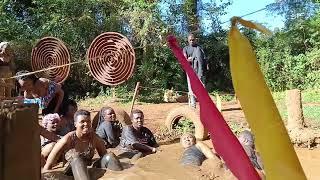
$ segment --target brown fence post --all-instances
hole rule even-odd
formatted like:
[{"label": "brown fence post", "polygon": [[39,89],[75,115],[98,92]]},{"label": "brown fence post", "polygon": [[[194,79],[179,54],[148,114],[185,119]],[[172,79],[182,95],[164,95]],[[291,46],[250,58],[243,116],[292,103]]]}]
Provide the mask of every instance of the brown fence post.
[{"label": "brown fence post", "polygon": [[137,82],[136,85],[134,93],[131,104],[130,109],[130,115],[133,109],[136,98],[138,96],[139,92],[140,82]]}]

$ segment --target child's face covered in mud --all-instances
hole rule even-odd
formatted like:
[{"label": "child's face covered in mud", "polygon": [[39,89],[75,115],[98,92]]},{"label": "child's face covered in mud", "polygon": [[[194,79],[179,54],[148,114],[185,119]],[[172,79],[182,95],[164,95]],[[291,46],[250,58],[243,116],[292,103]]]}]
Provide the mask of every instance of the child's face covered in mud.
[{"label": "child's face covered in mud", "polygon": [[195,145],[196,141],[195,137],[191,134],[186,134],[182,136],[181,135],[181,139],[180,141],[183,147],[186,148],[190,147],[194,145]]}]

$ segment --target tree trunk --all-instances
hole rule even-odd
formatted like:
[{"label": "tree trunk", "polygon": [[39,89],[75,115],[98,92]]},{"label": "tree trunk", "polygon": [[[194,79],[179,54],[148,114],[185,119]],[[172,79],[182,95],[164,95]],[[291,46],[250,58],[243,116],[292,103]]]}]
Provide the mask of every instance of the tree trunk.
[{"label": "tree trunk", "polygon": [[183,6],[183,10],[186,18],[188,30],[190,32],[197,32],[197,34],[200,28],[199,26],[198,9],[198,0],[185,0],[185,2]]},{"label": "tree trunk", "polygon": [[301,96],[301,91],[297,89],[292,89],[294,90],[287,90],[286,95],[286,103],[288,115],[288,122],[287,126],[289,130],[298,128],[299,129],[303,128],[305,126],[303,114]]}]

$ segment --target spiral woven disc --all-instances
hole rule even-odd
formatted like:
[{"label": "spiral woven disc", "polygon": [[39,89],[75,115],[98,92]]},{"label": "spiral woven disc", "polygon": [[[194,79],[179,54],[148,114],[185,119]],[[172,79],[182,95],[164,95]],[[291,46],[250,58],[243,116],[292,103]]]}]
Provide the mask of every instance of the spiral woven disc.
[{"label": "spiral woven disc", "polygon": [[[35,71],[56,66],[64,65],[70,63],[70,56],[69,52],[67,48],[62,41],[56,38],[52,37],[45,37],[40,40],[33,49],[32,52],[31,62],[32,70]],[[52,69],[39,73],[39,76],[47,78],[58,83],[63,83],[61,82],[65,81],[69,74],[70,70],[70,66],[66,66],[58,68]]]},{"label": "spiral woven disc", "polygon": [[134,50],[131,44],[127,38],[121,34],[114,32],[107,32],[100,35],[94,39],[89,48],[87,52],[87,57],[90,70],[94,78],[103,84],[113,86],[118,85],[124,82],[130,78],[134,70],[135,64],[135,55]]}]

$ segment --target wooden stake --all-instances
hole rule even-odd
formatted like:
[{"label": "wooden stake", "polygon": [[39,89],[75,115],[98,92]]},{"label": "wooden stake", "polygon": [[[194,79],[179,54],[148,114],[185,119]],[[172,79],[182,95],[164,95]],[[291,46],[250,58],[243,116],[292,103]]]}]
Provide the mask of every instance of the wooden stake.
[{"label": "wooden stake", "polygon": [[140,82],[137,82],[135,89],[135,90],[132,101],[130,111],[130,115],[133,109],[136,97],[137,95],[138,97],[139,90]]},{"label": "wooden stake", "polygon": [[288,115],[288,122],[287,126],[289,130],[297,128],[300,129],[304,127],[305,125],[303,113],[301,95],[301,91],[298,89],[294,89],[292,90],[287,90],[286,93],[286,103]]},{"label": "wooden stake", "polygon": [[216,103],[217,109],[220,111],[218,112],[222,112],[222,102],[220,97],[218,93],[216,95]]}]

